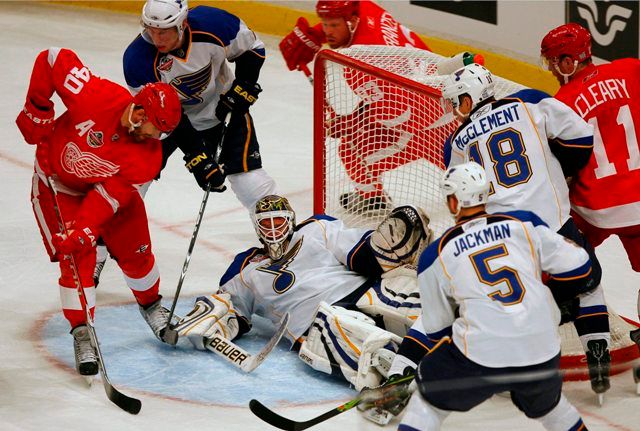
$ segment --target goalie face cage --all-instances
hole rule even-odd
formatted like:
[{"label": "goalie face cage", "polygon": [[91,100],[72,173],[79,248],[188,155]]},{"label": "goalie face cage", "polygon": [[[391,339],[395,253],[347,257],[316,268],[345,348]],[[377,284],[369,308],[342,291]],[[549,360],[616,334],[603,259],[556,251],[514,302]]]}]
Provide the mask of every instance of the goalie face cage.
[{"label": "goalie face cage", "polygon": [[[437,237],[453,224],[439,186],[444,167],[442,156],[444,142],[458,125],[449,107],[444,103],[440,92],[446,75],[438,75],[438,65],[445,58],[427,51],[405,47],[369,46],[353,46],[335,51],[323,50],[315,57],[314,74],[314,213],[330,215],[342,219],[347,226],[375,228],[394,206],[411,204],[425,209],[431,221],[431,226]],[[632,360],[638,356],[638,349],[628,336],[629,331],[635,328],[610,309],[612,375],[630,368]],[[566,374],[568,380],[587,380],[586,359],[579,338],[572,324],[561,326],[562,346],[562,368],[575,370]],[[500,98],[524,88],[520,85],[496,76],[495,97]]]}]

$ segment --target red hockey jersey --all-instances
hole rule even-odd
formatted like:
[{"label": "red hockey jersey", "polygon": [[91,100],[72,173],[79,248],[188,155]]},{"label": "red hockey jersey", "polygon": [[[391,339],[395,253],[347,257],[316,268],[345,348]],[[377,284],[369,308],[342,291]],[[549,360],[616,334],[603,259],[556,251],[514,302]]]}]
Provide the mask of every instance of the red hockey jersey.
[{"label": "red hockey jersey", "polygon": [[613,228],[640,225],[640,149],[638,141],[640,137],[640,59],[621,59],[611,63],[597,66],[591,64],[576,74],[569,83],[561,87],[555,97],[572,108],[594,127],[594,152],[589,162],[574,179],[571,185],[570,194],[573,209],[592,225],[602,228]]},{"label": "red hockey jersey", "polygon": [[49,146],[49,164],[61,192],[76,195],[86,195],[81,208],[75,220],[78,225],[97,229],[121,207],[125,206],[137,190],[137,186],[154,179],[161,169],[162,149],[160,140],[148,139],[138,142],[129,133],[127,128],[121,125],[121,118],[133,98],[127,89],[113,82],[93,75],[74,53],[67,49],[51,48],[40,53],[35,63],[27,96],[35,105],[42,107],[53,107],[51,97],[56,93],[68,109],[56,119],[52,135],[48,138]]},{"label": "red hockey jersey", "polygon": [[400,24],[384,9],[371,1],[365,0],[359,2],[359,11],[358,15],[360,20],[352,39],[351,44],[399,46],[412,46],[417,48],[429,50],[427,46],[420,38],[417,34]]}]

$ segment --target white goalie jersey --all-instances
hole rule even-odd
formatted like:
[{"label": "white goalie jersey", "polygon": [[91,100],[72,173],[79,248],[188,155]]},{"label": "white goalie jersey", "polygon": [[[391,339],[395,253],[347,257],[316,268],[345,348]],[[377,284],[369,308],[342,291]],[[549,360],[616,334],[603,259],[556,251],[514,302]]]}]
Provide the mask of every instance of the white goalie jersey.
[{"label": "white goalie jersey", "polygon": [[284,257],[274,263],[262,249],[253,248],[239,254],[223,276],[220,282],[220,289],[231,294],[231,299],[237,313],[250,321],[251,315],[256,314],[269,319],[276,324],[285,312],[289,312],[291,316],[288,328],[287,338],[293,343],[301,337],[313,322],[319,304],[323,301],[332,304],[344,298],[364,284],[368,279],[351,270],[350,259],[364,243],[370,234],[366,229],[347,229],[341,221],[328,216],[320,215],[306,220],[298,225],[288,245]]}]

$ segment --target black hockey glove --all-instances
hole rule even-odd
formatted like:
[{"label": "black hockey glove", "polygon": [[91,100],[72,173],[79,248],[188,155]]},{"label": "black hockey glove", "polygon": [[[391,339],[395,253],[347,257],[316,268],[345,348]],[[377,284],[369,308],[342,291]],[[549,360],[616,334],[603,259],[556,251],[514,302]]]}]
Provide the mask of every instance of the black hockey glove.
[{"label": "black hockey glove", "polygon": [[224,121],[228,113],[244,115],[248,111],[250,106],[257,100],[259,94],[262,90],[259,84],[252,84],[245,82],[239,81],[236,79],[227,93],[220,95],[220,99],[215,112],[216,117],[221,121]]},{"label": "black hockey glove", "polygon": [[211,184],[211,191],[218,192],[223,192],[227,189],[224,184],[225,178],[223,167],[218,165],[212,156],[203,151],[201,153],[193,155],[189,154],[185,154],[184,159],[186,168],[193,174],[200,187],[204,190],[206,190],[208,184]]}]

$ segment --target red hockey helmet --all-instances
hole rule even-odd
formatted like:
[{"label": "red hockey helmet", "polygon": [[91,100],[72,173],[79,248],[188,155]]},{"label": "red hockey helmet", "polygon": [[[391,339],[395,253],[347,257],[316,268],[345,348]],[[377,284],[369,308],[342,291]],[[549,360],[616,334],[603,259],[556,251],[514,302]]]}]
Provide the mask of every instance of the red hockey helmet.
[{"label": "red hockey helmet", "polygon": [[541,43],[541,56],[548,60],[559,59],[563,56],[569,56],[575,61],[581,63],[591,58],[591,36],[588,30],[576,23],[568,23],[551,30],[543,39]]},{"label": "red hockey helmet", "polygon": [[358,0],[319,0],[316,5],[316,12],[319,18],[340,18],[349,19],[354,15],[358,14]]},{"label": "red hockey helmet", "polygon": [[146,84],[134,98],[134,105],[141,106],[145,109],[145,114],[152,124],[161,131],[167,133],[173,131],[177,126],[181,118],[181,106],[179,98],[174,88],[168,84],[161,82]]}]

